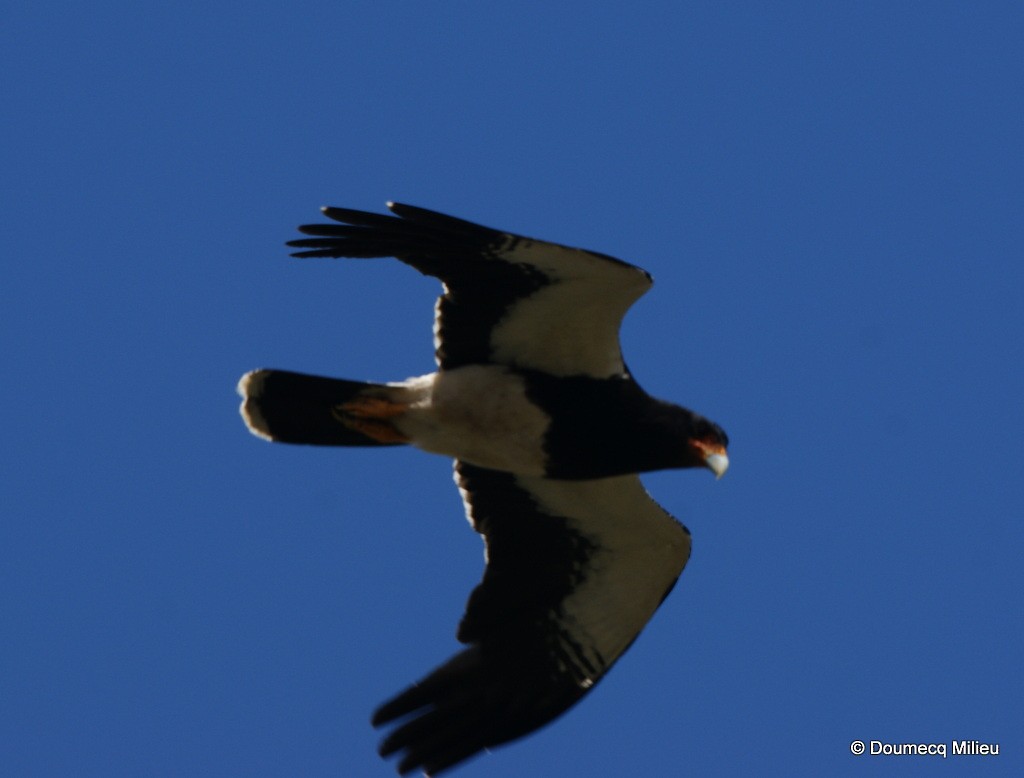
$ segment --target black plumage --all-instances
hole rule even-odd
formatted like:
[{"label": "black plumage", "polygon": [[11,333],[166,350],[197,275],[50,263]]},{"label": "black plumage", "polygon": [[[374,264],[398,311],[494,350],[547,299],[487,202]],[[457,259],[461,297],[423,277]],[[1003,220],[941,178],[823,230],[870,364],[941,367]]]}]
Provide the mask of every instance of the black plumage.
[{"label": "black plumage", "polygon": [[482,580],[471,595],[456,635],[468,648],[384,704],[373,715],[374,726],[394,726],[380,746],[383,756],[399,753],[398,771],[437,775],[485,749],[525,735],[561,714],[584,696],[628,648],[672,588],[690,553],[690,533],[651,499],[635,474],[663,468],[705,467],[721,476],[727,465],[725,431],[696,413],[647,395],[626,368],[617,337],[623,315],[653,282],[644,270],[608,256],[514,235],[415,207],[391,203],[392,216],[338,208],[322,210],[337,223],[302,226],[307,237],[289,242],[298,257],[395,258],[444,283],[435,316],[436,373],[389,384],[346,381],[275,370],[252,371],[240,383],[243,416],[253,433],[275,441],[341,446],[410,444],[455,458],[455,476],[471,523],[485,540],[487,562]]}]

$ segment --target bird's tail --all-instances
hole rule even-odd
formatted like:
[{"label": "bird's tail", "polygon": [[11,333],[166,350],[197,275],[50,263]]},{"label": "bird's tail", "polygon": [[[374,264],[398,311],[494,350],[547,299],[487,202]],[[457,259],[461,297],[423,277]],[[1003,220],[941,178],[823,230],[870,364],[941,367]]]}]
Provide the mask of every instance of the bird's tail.
[{"label": "bird's tail", "polygon": [[401,410],[401,406],[390,404],[386,397],[387,385],[321,377],[281,370],[260,369],[243,375],[237,389],[243,400],[240,411],[245,423],[253,434],[271,441],[328,446],[365,446],[400,445],[408,441],[388,422],[388,418]]}]

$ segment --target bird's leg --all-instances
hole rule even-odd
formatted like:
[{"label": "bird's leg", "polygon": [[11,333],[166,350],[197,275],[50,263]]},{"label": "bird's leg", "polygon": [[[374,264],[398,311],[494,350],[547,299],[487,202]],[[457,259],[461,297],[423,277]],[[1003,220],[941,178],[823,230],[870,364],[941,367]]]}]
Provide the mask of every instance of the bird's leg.
[{"label": "bird's leg", "polygon": [[381,397],[361,396],[337,406],[334,410],[335,417],[348,427],[357,431],[376,441],[383,443],[408,443],[409,439],[397,430],[391,421],[405,412],[406,406]]}]

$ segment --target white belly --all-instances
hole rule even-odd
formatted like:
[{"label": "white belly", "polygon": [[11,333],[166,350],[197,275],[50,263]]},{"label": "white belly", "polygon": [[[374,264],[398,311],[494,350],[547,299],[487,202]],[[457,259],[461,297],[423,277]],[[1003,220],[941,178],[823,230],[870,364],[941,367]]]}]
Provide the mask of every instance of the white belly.
[{"label": "white belly", "polygon": [[392,421],[397,429],[411,440],[412,444],[424,450],[447,455],[479,466],[527,475],[543,475],[545,462],[543,440],[549,418],[526,398],[524,381],[519,375],[501,366],[473,365],[419,377],[392,385],[394,399],[408,405],[408,410]]}]

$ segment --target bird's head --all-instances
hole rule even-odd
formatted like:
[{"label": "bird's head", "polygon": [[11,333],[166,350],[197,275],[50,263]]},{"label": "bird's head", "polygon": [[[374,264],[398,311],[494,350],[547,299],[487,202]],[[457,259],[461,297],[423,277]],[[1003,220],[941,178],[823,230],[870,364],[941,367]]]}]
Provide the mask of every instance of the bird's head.
[{"label": "bird's head", "polygon": [[725,432],[718,425],[700,417],[694,425],[687,442],[690,460],[687,466],[694,467],[704,467],[711,470],[717,478],[721,478],[727,470],[729,463],[727,454],[728,438]]}]

